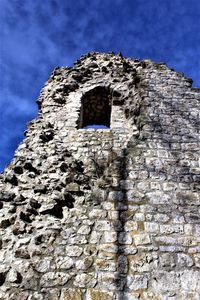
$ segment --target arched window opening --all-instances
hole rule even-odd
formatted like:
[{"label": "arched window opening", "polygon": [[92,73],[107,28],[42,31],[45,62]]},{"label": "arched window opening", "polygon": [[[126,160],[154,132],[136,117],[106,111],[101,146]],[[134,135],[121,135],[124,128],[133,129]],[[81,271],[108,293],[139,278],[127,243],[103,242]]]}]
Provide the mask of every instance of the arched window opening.
[{"label": "arched window opening", "polygon": [[109,89],[105,87],[101,87],[99,86],[85,93],[85,94],[82,98],[81,110],[80,115],[78,128],[92,128],[99,129],[110,128],[111,109],[111,105],[112,97]]}]

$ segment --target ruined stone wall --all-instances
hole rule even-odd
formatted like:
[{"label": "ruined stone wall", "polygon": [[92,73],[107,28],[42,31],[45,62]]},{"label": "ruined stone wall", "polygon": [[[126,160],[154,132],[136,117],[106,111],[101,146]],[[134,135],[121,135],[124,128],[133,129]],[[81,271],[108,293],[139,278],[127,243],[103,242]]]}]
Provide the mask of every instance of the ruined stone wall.
[{"label": "ruined stone wall", "polygon": [[[91,300],[174,299],[200,299],[200,132],[200,91],[191,87],[191,80],[161,64],[145,61],[132,60],[110,54],[93,53],[84,56],[71,68],[56,68],[42,90],[38,100],[39,110],[38,117],[29,123],[25,139],[19,146],[13,159],[0,178],[0,272],[0,299]],[[104,126],[108,121],[107,110],[111,107],[110,128],[104,129],[83,129],[85,110],[89,116],[89,123],[93,118],[98,122],[102,111],[102,121]],[[84,111],[83,104],[88,105]]]}]

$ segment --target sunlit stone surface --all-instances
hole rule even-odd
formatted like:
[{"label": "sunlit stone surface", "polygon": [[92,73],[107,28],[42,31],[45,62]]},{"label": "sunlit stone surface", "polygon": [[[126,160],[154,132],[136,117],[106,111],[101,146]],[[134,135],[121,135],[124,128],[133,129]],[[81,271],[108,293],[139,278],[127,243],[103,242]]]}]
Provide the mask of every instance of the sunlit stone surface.
[{"label": "sunlit stone surface", "polygon": [[200,123],[200,90],[191,88],[191,80],[176,72],[167,68],[165,64],[123,58],[121,55],[90,53],[80,58],[72,68],[56,68],[46,83],[37,101],[39,108],[38,117],[28,124],[25,139],[19,146],[13,159],[0,178],[0,299],[11,300],[50,300],[83,300],[184,299],[200,299]]}]

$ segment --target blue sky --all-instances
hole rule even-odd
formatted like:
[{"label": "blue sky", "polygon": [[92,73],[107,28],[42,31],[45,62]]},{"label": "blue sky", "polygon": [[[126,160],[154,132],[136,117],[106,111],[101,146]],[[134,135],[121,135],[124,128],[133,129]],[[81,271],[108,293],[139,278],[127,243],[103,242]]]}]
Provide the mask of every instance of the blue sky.
[{"label": "blue sky", "polygon": [[89,51],[97,51],[104,52],[113,51],[117,53],[121,51],[125,57],[142,58],[149,58],[155,61],[165,61],[169,67],[185,73],[188,77],[192,77],[194,81],[194,86],[200,86],[200,0],[194,0],[57,0],[0,0],[0,129],[0,171],[9,163],[18,144],[23,138],[23,132],[26,127],[26,123],[37,115],[37,107],[35,103],[40,90],[55,66],[69,66],[83,54]]}]

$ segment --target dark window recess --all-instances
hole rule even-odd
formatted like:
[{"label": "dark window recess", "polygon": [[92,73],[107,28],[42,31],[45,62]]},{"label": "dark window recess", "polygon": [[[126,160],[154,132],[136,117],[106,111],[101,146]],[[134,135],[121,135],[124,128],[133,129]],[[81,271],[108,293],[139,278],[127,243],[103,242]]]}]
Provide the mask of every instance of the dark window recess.
[{"label": "dark window recess", "polygon": [[112,96],[109,88],[103,87],[96,87],[83,95],[80,116],[78,123],[78,128],[110,128],[111,106]]}]

